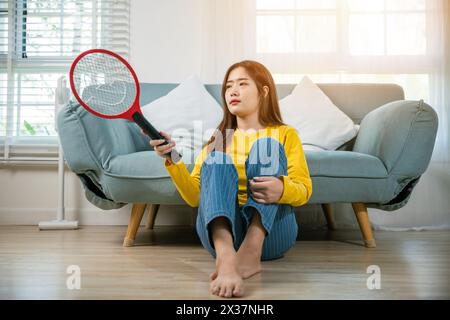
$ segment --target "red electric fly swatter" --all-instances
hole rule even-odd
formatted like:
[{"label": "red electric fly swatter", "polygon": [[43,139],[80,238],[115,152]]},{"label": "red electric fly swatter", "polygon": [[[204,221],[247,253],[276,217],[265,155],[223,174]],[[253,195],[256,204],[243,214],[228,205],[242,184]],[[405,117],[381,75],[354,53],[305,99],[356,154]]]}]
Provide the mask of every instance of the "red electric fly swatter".
[{"label": "red electric fly swatter", "polygon": [[[143,115],[140,108],[139,99],[140,91],[138,79],[135,72],[127,61],[116,53],[102,49],[92,49],[82,53],[73,61],[70,71],[70,85],[73,93],[78,102],[88,111],[97,116],[108,119],[124,118],[134,122],[152,139],[161,139],[165,140],[164,145],[169,143],[150,123]],[[174,149],[165,155],[171,158],[174,162],[178,162],[182,156]]]}]

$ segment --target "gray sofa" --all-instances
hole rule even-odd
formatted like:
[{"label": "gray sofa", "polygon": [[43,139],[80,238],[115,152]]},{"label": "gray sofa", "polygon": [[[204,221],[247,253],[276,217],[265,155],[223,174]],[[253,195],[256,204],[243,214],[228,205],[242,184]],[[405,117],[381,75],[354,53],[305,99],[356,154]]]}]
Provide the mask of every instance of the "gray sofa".
[{"label": "gray sofa", "polygon": [[[438,123],[437,115],[433,108],[422,101],[406,101],[401,87],[393,84],[320,84],[319,86],[330,99],[360,127],[357,137],[343,145],[337,151],[305,151],[306,157],[313,183],[313,193],[309,203],[322,205],[329,228],[334,229],[332,203],[352,203],[366,247],[375,247],[366,207],[377,208],[388,211],[396,210],[407,203],[414,187],[429,164],[435,141]],[[93,116],[72,100],[58,116],[58,130],[67,162],[72,171],[78,175],[83,184],[87,199],[96,206],[105,210],[119,208],[129,203],[133,204],[129,225],[124,241],[125,246],[133,245],[135,236],[147,205],[150,213],[147,227],[152,228],[160,204],[185,204],[176,189],[163,165],[163,159],[156,155],[136,125],[125,120],[106,120]],[[141,83],[141,106],[170,92],[178,84],[163,84]],[[204,86],[221,105],[220,84]],[[295,85],[277,85],[279,99],[289,94]],[[187,169],[192,170],[193,163]]]}]

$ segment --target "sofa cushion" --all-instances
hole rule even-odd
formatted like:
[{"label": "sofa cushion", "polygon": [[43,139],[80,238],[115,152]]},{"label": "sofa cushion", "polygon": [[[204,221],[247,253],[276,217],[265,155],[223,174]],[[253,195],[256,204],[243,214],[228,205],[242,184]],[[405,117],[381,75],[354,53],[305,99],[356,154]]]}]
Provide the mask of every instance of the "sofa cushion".
[{"label": "sofa cushion", "polygon": [[305,150],[305,156],[307,160],[309,171],[311,176],[320,177],[320,176],[335,177],[383,178],[388,176],[387,170],[382,162],[379,158],[369,155],[361,153],[345,151],[315,151]]},{"label": "sofa cushion", "polygon": [[[164,166],[164,159],[159,156],[153,151],[144,151],[142,152],[138,152],[126,155],[122,155],[112,158],[110,162],[105,166],[104,171],[105,175],[115,177],[138,179],[150,179],[171,178]],[[193,169],[193,164],[191,165],[187,165],[189,171]]]},{"label": "sofa cushion", "polygon": [[[171,204],[183,204],[185,203],[179,194],[168,173],[164,166],[164,160],[153,151],[145,151],[124,155],[120,155],[113,158],[106,164],[99,179],[104,187],[104,192],[112,199],[116,202],[121,202]],[[193,163],[186,166],[190,172],[193,168]]]},{"label": "sofa cushion", "polygon": [[[313,183],[313,195],[308,203],[323,203],[328,201],[339,202],[352,202],[365,199],[369,202],[389,201],[396,185],[395,181],[391,181],[382,162],[376,157],[360,153],[344,151],[305,151],[305,154]],[[181,204],[185,203],[178,193],[165,168],[162,159],[152,151],[145,151],[126,155],[120,155],[112,158],[105,168],[100,178],[105,193],[115,202],[141,202],[167,204]],[[192,172],[193,164],[187,165],[188,171]]]},{"label": "sofa cushion", "polygon": [[[375,178],[383,178],[387,177],[387,171],[381,160],[376,157],[369,155],[355,152],[341,151],[315,151],[305,150],[305,154],[311,176],[346,177]],[[113,177],[129,178],[134,179],[153,179],[170,178],[164,166],[164,160],[152,151],[144,151],[126,155],[120,155],[112,158],[105,168],[105,175]],[[187,165],[188,171],[191,171],[194,163]]]}]

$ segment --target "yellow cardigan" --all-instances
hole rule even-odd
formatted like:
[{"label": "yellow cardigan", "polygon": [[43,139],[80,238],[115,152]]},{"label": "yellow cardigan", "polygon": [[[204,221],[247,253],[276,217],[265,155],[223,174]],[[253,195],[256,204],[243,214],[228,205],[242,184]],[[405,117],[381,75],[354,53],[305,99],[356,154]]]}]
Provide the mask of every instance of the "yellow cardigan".
[{"label": "yellow cardigan", "polygon": [[[300,206],[307,203],[312,194],[312,183],[300,138],[295,128],[289,126],[284,125],[280,126],[270,126],[260,130],[249,133],[236,129],[233,135],[232,143],[227,148],[227,154],[231,156],[238,173],[238,197],[239,205],[245,204],[247,200],[247,181],[245,169],[245,163],[252,145],[257,139],[265,137],[272,137],[281,143],[284,147],[287,160],[287,176],[281,176],[284,188],[281,198],[276,202],[282,204],[289,204],[293,206]],[[194,168],[190,174],[185,164],[181,159],[178,163],[171,163],[166,160],[164,164],[182,198],[192,207],[198,207],[199,203],[200,189],[200,173],[202,164],[206,157],[207,146],[205,146],[196,158]]]}]

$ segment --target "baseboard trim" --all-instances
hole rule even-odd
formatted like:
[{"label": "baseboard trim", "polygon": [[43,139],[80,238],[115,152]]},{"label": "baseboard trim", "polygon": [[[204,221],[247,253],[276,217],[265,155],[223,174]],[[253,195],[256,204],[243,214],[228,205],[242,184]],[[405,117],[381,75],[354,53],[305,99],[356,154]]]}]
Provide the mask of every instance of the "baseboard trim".
[{"label": "baseboard trim", "polygon": [[[113,210],[104,210],[93,208],[66,208],[64,217],[68,220],[78,220],[80,225],[128,225],[131,209],[131,205],[127,205],[122,208]],[[56,216],[57,208],[54,208],[0,208],[0,225],[36,225],[41,221],[55,220]],[[192,225],[193,220],[191,208],[186,206],[164,206],[162,205],[159,210],[155,225]],[[145,225],[147,214],[147,210],[142,220],[141,225]]]}]

